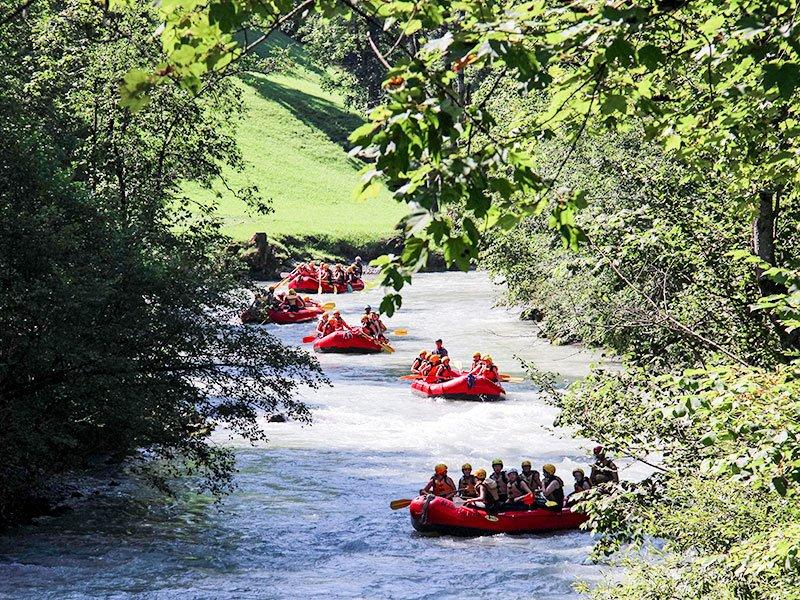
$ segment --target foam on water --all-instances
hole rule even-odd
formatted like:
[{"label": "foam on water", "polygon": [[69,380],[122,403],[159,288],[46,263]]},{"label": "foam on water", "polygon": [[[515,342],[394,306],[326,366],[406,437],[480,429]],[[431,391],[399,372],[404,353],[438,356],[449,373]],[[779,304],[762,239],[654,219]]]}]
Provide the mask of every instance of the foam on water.
[{"label": "foam on water", "polygon": [[[467,589],[495,587],[504,598],[567,598],[575,595],[570,585],[576,578],[595,581],[602,573],[586,561],[592,538],[580,531],[548,536],[501,536],[473,539],[422,536],[411,529],[407,511],[389,511],[388,500],[412,496],[430,475],[434,463],[445,461],[455,476],[462,461],[486,467],[494,456],[502,456],[509,467],[528,457],[538,466],[552,461],[568,481],[572,465],[587,465],[589,442],[552,427],[556,411],[544,403],[530,384],[507,384],[508,400],[497,404],[433,400],[412,395],[407,382],[398,381],[417,352],[441,336],[454,359],[467,365],[474,350],[491,353],[504,372],[522,374],[515,355],[571,380],[584,375],[596,355],[573,347],[553,347],[537,337],[535,324],[518,321],[516,311],[493,307],[498,291],[482,273],[421,274],[405,293],[402,312],[386,324],[391,328],[408,327],[410,336],[391,338],[397,353],[365,356],[323,354],[319,357],[334,386],[303,393],[313,411],[314,425],[264,423],[270,443],[256,447],[218,432],[216,442],[235,445],[238,457],[238,490],[216,507],[198,499],[189,504],[166,505],[143,492],[121,492],[98,498],[71,514],[17,530],[0,540],[0,597],[301,598],[324,596],[340,598],[439,598],[463,596]],[[355,325],[367,301],[377,307],[382,292],[376,291],[323,298],[335,301],[347,319]],[[312,328],[310,324],[268,328],[289,344],[297,344]]]}]

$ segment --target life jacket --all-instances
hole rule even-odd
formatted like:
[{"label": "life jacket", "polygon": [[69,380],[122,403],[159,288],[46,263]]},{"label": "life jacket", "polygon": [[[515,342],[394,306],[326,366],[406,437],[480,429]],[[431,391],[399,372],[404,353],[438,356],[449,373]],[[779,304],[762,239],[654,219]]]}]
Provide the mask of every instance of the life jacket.
[{"label": "life jacket", "polygon": [[411,368],[411,372],[419,372],[420,369],[425,362],[424,358],[418,357],[413,361]]},{"label": "life jacket", "polygon": [[555,480],[559,482],[560,487],[552,492],[552,498],[548,498],[556,502],[560,506],[558,507],[563,507],[565,495],[564,494],[564,485],[563,481],[560,477],[553,475],[552,476],[545,472],[543,482],[543,487],[547,488],[550,483]]},{"label": "life jacket", "polygon": [[575,492],[583,491],[587,484],[590,489],[592,486],[590,479],[584,475],[582,479],[575,481]]},{"label": "life jacket", "polygon": [[456,491],[456,488],[448,480],[450,479],[447,476],[441,479],[437,479],[436,475],[430,477],[433,485],[432,493],[437,496],[446,496],[452,492]]},{"label": "life jacket", "polygon": [[477,485],[477,477],[474,475],[469,475],[467,476],[462,476],[459,481],[458,487],[460,491],[459,493],[462,498],[474,498],[478,496],[476,487]]},{"label": "life jacket", "polygon": [[362,265],[358,263],[354,263],[352,266],[354,267],[354,274],[356,278],[360,278],[363,274],[363,267]]},{"label": "life jacket", "polygon": [[491,381],[495,382],[499,380],[498,369],[496,365],[492,364],[493,365],[484,365],[481,371],[481,376]]},{"label": "life jacket", "polygon": [[516,491],[513,495],[515,500],[518,500],[520,496],[524,496],[528,492],[524,492],[521,487],[521,483],[523,480],[518,476],[517,480],[513,482],[508,482],[507,487],[507,494],[510,500],[512,497],[512,490]]},{"label": "life jacket", "polygon": [[530,473],[527,476],[522,470],[519,474],[519,478],[527,484],[531,491],[535,491],[535,488],[538,488],[537,480],[541,482],[540,478],[534,478],[539,473],[535,470],[531,469]]},{"label": "life jacket", "polygon": [[448,365],[444,364],[440,364],[437,368],[435,372],[435,377],[438,379],[449,379],[454,376],[454,372]]},{"label": "life jacket", "polygon": [[479,374],[483,368],[484,364],[481,360],[477,360],[479,361],[473,361],[469,372],[473,374]]},{"label": "life jacket", "polygon": [[482,482],[478,483],[475,490],[480,494],[481,486],[485,490],[484,495],[488,502],[492,504],[496,503],[500,500],[500,496],[497,484],[495,481],[487,478]]},{"label": "life jacket", "polygon": [[433,364],[429,362],[425,362],[424,366],[421,368],[420,373],[421,375],[425,376],[429,375],[434,366]]},{"label": "life jacket", "polygon": [[326,332],[330,327],[330,323],[329,319],[324,321],[320,320],[317,325],[316,330],[316,332],[323,335],[327,335]]},{"label": "life jacket", "polygon": [[498,489],[498,493],[502,496],[507,496],[507,485],[508,481],[507,476],[505,471],[502,471],[498,474],[493,471],[488,477],[497,484]]}]

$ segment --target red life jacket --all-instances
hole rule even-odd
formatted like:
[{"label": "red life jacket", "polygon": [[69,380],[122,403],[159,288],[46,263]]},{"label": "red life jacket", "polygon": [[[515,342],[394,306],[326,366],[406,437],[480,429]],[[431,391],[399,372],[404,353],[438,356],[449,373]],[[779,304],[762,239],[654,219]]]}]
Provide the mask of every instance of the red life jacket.
[{"label": "red life jacket", "polygon": [[498,369],[496,365],[492,364],[493,365],[484,365],[480,375],[491,381],[497,382],[499,379]]}]

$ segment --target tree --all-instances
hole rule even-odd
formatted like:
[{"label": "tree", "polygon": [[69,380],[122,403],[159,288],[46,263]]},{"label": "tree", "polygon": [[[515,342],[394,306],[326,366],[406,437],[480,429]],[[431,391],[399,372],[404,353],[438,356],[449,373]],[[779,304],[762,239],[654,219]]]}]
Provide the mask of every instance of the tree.
[{"label": "tree", "polygon": [[36,1],[0,27],[0,278],[0,410],[5,425],[0,433],[0,521],[14,518],[27,496],[65,470],[82,468],[100,456],[120,460],[150,457],[142,466],[158,463],[164,468],[147,474],[155,484],[167,488],[172,474],[191,473],[202,488],[219,494],[230,488],[234,465],[231,451],[210,442],[209,435],[216,427],[253,440],[265,437],[257,419],[278,412],[308,422],[311,413],[296,396],[300,385],[318,386],[325,382],[318,363],[303,350],[285,347],[271,335],[229,324],[243,303],[241,274],[228,263],[217,223],[206,213],[191,218],[180,187],[184,180],[207,182],[220,175],[223,165],[239,164],[232,131],[239,109],[234,89],[224,82],[212,82],[199,97],[179,88],[162,87],[151,96],[149,104],[135,113],[118,105],[119,81],[135,65],[155,63],[161,54],[150,35],[156,24],[148,9],[118,13],[108,19],[102,8],[81,2],[53,3]]},{"label": "tree", "polygon": [[[384,83],[387,99],[351,137],[361,156],[369,161],[360,195],[368,197],[380,183],[413,208],[402,255],[382,258],[382,283],[395,289],[380,306],[389,314],[402,304],[399,292],[433,247],[442,248],[447,261],[465,269],[476,259],[487,232],[513,229],[524,218],[549,211],[549,223],[570,250],[597,244],[580,225],[579,212],[586,207],[586,195],[579,189],[559,191],[564,165],[573,157],[581,139],[608,129],[624,132],[640,126],[679,167],[681,180],[700,186],[710,179],[724,204],[698,205],[698,212],[719,212],[751,227],[752,278],[771,312],[764,338],[779,336],[781,349],[771,357],[740,356],[730,339],[709,337],[672,315],[671,326],[716,356],[683,374],[632,368],[621,374],[598,374],[561,399],[562,421],[596,437],[601,432],[611,448],[647,461],[652,451],[663,455],[650,478],[595,497],[588,506],[592,527],[610,537],[600,550],[655,535],[666,539],[661,562],[634,561],[627,582],[598,589],[600,597],[792,598],[797,587],[797,495],[800,483],[794,467],[800,446],[795,430],[797,326],[787,315],[796,315],[796,280],[780,257],[797,256],[796,237],[776,238],[784,208],[796,204],[798,91],[800,68],[792,2],[674,2],[650,0],[625,4],[468,1],[274,2],[252,7],[241,0],[217,0],[205,5],[170,1],[165,8],[165,40],[172,77],[197,90],[201,75],[221,69],[238,56],[228,36],[252,20],[270,27],[305,10],[359,19],[394,40],[413,35],[422,42],[397,58]],[[534,119],[506,120],[487,103],[502,82],[511,80],[525,93],[543,90],[549,106]],[[555,138],[566,144],[561,166],[544,173],[535,160],[541,141]],[[482,96],[457,93],[461,75],[481,69],[487,81]],[[153,72],[125,89],[125,101],[136,103],[164,77]],[[613,277],[635,292],[638,284],[617,268]],[[641,301],[654,313],[658,308],[646,289]],[[694,365],[688,360],[671,370]]]}]

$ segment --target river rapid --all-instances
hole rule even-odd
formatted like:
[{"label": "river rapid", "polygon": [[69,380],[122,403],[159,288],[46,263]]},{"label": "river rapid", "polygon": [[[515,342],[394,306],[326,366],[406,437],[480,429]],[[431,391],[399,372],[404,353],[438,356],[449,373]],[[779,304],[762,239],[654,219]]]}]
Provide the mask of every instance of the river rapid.
[{"label": "river rapid", "polygon": [[[553,462],[570,488],[572,466],[588,466],[592,443],[551,427],[557,412],[542,401],[531,384],[506,384],[509,399],[494,404],[425,399],[412,395],[407,382],[398,380],[416,354],[441,336],[453,359],[467,365],[474,350],[491,353],[503,372],[523,374],[515,355],[570,381],[583,376],[598,356],[574,347],[554,347],[537,337],[535,324],[519,321],[517,311],[493,307],[501,290],[482,273],[419,274],[405,291],[403,308],[387,325],[408,328],[409,336],[390,338],[397,353],[363,356],[334,354],[320,355],[320,360],[334,387],[304,393],[315,417],[312,427],[291,423],[264,423],[270,443],[256,446],[218,434],[218,443],[236,445],[238,460],[237,491],[216,505],[197,495],[172,503],[128,480],[82,502],[63,516],[43,518],[0,537],[0,598],[102,598],[416,598],[483,597],[555,599],[577,597],[571,586],[576,579],[592,582],[603,576],[603,570],[587,561],[592,537],[580,531],[551,535],[499,536],[468,539],[423,536],[412,529],[407,510],[390,511],[389,500],[414,497],[439,461],[447,463],[456,482],[463,462],[488,469],[492,457],[503,457],[507,469],[528,457],[540,471],[542,463]],[[366,303],[378,306],[382,291],[324,297],[335,301],[348,322],[355,325]],[[310,324],[267,327],[287,343],[295,344],[314,327]]]}]

